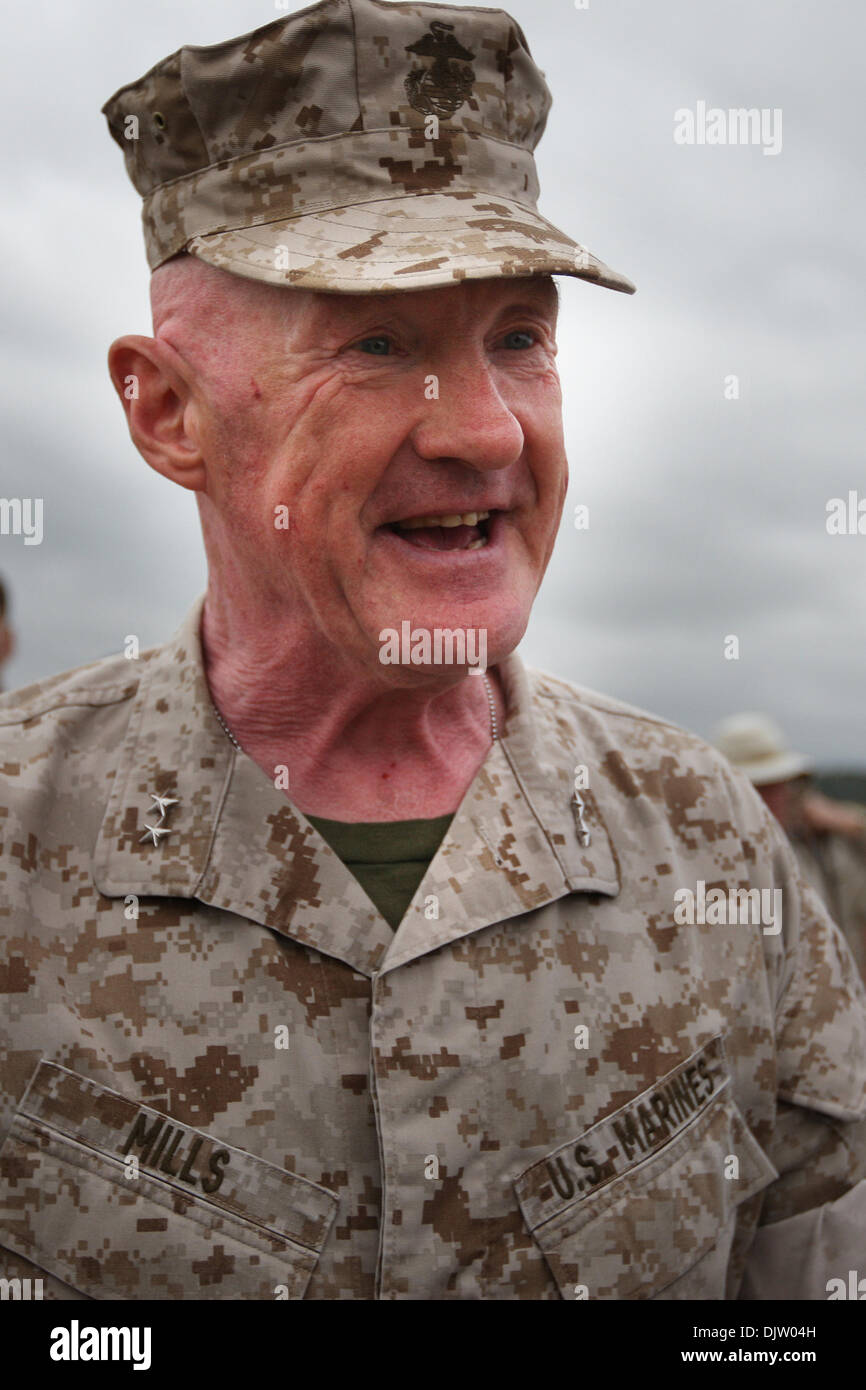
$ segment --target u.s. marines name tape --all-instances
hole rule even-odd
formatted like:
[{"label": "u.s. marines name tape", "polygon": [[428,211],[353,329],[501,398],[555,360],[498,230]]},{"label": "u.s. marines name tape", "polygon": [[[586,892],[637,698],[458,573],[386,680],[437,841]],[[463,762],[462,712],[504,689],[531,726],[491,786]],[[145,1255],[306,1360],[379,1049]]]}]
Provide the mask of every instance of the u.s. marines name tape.
[{"label": "u.s. marines name tape", "polygon": [[558,1214],[574,1200],[588,1196],[619,1177],[684,1131],[721,1093],[729,1081],[722,1038],[718,1035],[636,1098],[538,1162],[515,1182],[515,1190],[525,1215],[532,1228]]}]

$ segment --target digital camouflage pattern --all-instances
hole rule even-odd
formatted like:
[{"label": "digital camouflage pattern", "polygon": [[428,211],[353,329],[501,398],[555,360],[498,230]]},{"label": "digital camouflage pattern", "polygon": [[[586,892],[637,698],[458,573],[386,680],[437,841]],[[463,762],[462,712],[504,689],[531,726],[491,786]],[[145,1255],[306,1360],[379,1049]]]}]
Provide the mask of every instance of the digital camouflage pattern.
[{"label": "digital camouflage pattern", "polygon": [[801,873],[816,890],[845,937],[863,979],[866,984],[866,826],[862,835],[834,832],[811,832],[799,831],[790,836]]},{"label": "digital camouflage pattern", "polygon": [[635,286],[539,215],[539,188],[533,152],[545,128],[553,99],[519,25],[503,10],[448,5],[384,3],[380,0],[324,0],[240,37],[209,47],[185,46],[110,98],[102,108],[133,183],[142,196],[145,240],[151,270],[183,249],[229,272],[282,285],[353,294],[433,287],[468,278],[562,273],[631,293]]},{"label": "digital camouflage pattern", "polygon": [[[866,1000],[845,942],[797,871],[790,848],[753,788],[705,743],[663,721],[524,667],[515,654],[500,667],[508,716],[396,934],[285,793],[227,739],[210,706],[198,635],[200,600],[171,643],[131,661],[118,655],[1,697],[0,728],[3,947],[0,957],[0,1275],[42,1278],[49,1298],[651,1299],[826,1296],[826,1282],[862,1265],[866,1211],[862,1123],[866,1108]],[[779,935],[758,925],[676,924],[674,893],[698,885],[781,890],[784,910]]]}]

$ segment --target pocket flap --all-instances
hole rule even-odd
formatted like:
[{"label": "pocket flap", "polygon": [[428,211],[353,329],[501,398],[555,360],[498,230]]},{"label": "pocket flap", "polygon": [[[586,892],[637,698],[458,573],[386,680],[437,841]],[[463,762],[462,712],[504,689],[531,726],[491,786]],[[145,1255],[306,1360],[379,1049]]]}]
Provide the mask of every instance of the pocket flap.
[{"label": "pocket flap", "polygon": [[564,1296],[575,1298],[575,1288],[585,1288],[589,1297],[617,1299],[650,1299],[694,1270],[678,1287],[677,1297],[722,1298],[737,1206],[779,1176],[752,1134],[732,1097],[721,1038],[716,1038],[644,1093],[530,1167],[514,1184],[523,1215]]},{"label": "pocket flap", "polygon": [[206,1134],[51,1062],[40,1062],[0,1152],[0,1242],[91,1297],[117,1299],[208,1298],[253,1298],[302,1297],[339,1205],[335,1194],[302,1177]]}]

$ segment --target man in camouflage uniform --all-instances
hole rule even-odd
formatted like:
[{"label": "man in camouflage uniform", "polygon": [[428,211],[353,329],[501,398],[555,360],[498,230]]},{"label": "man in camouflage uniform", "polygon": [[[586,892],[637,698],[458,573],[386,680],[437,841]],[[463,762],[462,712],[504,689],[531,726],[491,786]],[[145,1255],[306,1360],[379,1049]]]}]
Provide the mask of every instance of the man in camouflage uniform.
[{"label": "man in camouflage uniform", "polygon": [[[185,48],[110,99],[105,112],[140,193],[153,283],[154,335],[115,342],[109,364],[137,447],[151,466],[197,495],[209,563],[208,588],[170,643],[130,661],[119,655],[5,697],[2,708],[5,803],[0,1243],[5,1276],[41,1276],[52,1298],[636,1299],[822,1297],[864,1249],[865,999],[848,952],[753,789],[704,743],[654,717],[524,667],[515,652],[554,542],[566,488],[551,274],[569,274],[628,292],[631,284],[539,216],[533,156],[551,101],[519,26],[503,11],[329,0],[217,48]],[[466,639],[438,664],[426,643],[445,629]]]},{"label": "man in camouflage uniform", "polygon": [[861,807],[839,802],[805,788],[795,806],[794,818],[787,828],[801,872],[818,892],[848,943],[862,979],[866,984],[866,815]]},{"label": "man in camouflage uniform", "polygon": [[790,838],[801,873],[819,894],[850,947],[864,983],[866,979],[866,813],[862,807],[833,800],[819,793],[811,784],[812,759],[788,747],[779,727],[763,713],[745,712],[728,716],[718,727],[713,741],[731,763],[748,777]]}]

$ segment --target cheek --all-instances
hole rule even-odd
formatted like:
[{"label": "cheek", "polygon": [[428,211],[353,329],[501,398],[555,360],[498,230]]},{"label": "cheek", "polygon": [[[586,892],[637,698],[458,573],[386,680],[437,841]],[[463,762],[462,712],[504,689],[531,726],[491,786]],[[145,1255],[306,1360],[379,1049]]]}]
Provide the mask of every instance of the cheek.
[{"label": "cheek", "polygon": [[568,484],[568,466],[560,431],[547,431],[536,443],[530,457],[534,460],[532,469],[537,495],[537,514],[549,526],[555,527],[564,505]]},{"label": "cheek", "polygon": [[533,471],[544,478],[547,483],[560,477],[565,468],[564,428],[562,415],[561,394],[556,381],[550,382],[544,379],[531,394],[526,393],[516,414],[523,430],[527,449],[533,464]]},{"label": "cheek", "polygon": [[250,401],[249,391],[221,389],[216,405],[210,408],[204,422],[203,439],[206,456],[213,466],[216,480],[227,491],[233,491],[261,469],[262,461],[266,458],[267,416],[261,405]]},{"label": "cheek", "polygon": [[311,541],[321,536],[325,545],[354,548],[364,527],[365,508],[379,497],[378,489],[386,486],[388,467],[406,437],[405,419],[397,403],[377,394],[368,398],[352,398],[350,394],[329,402],[327,409],[313,408],[285,444],[286,480],[293,493],[298,522]]}]

